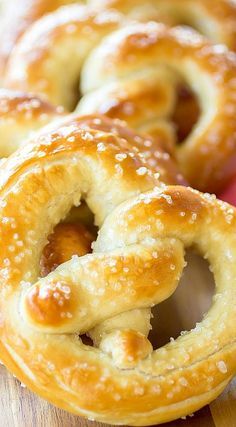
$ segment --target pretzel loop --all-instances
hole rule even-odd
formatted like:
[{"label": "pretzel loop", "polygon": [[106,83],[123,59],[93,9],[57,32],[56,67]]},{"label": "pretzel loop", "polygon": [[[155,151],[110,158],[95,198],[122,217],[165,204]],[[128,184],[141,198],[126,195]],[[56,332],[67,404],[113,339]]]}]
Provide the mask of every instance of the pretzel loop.
[{"label": "pretzel loop", "polygon": [[[135,128],[156,134],[167,142],[167,149],[173,154],[174,131],[171,122],[177,102],[176,90],[180,84],[187,83],[196,95],[201,111],[199,119],[185,141],[174,149],[181,169],[187,180],[193,187],[203,191],[218,192],[234,177],[234,165],[236,140],[235,109],[236,85],[235,86],[236,66],[235,55],[224,45],[214,45],[198,33],[185,27],[170,28],[165,25],[152,22],[141,24],[132,24],[115,10],[94,10],[84,6],[73,5],[58,10],[36,22],[16,46],[7,66],[5,84],[9,88],[36,93],[45,97],[54,103],[61,104],[70,110],[74,108],[76,101],[76,88],[81,77],[81,92],[84,96],[79,104],[78,109],[80,113],[104,113],[110,116],[124,119]],[[68,79],[62,79],[66,66]],[[201,164],[201,174],[198,173]],[[207,5],[208,13],[211,8]]]},{"label": "pretzel loop", "polygon": [[[158,188],[142,193],[159,184],[150,170],[139,176],[140,161],[127,153],[122,165],[117,168],[116,152],[120,152],[120,139],[104,131],[85,128],[74,117],[62,126],[40,137],[37,144],[29,144],[5,162],[1,178],[1,215],[0,242],[5,242],[0,253],[1,301],[0,345],[3,362],[33,390],[62,407],[76,413],[107,422],[136,425],[155,424],[179,417],[195,410],[218,395],[235,373],[235,289],[236,236],[232,231],[236,225],[236,213],[232,207],[191,189],[177,186]],[[170,295],[174,290],[184,265],[183,253],[185,247],[195,246],[210,262],[216,280],[216,292],[212,307],[201,323],[189,332],[163,347],[153,351],[147,336],[150,326],[150,308]],[[52,229],[67,213],[73,204],[78,205],[82,194],[93,211],[100,231],[92,254],[66,262],[45,278],[38,281],[39,260],[48,235]],[[85,345],[74,332],[90,331],[98,348]],[[127,329],[127,319],[134,319]]]},{"label": "pretzel loop", "polygon": [[[138,128],[144,124],[151,129],[157,118],[171,120],[168,112],[161,116],[155,107],[156,95],[154,89],[150,97],[150,91],[143,90],[143,83],[138,86],[138,80],[146,82],[146,86],[155,86],[155,78],[150,79],[150,75],[162,76],[164,71],[168,77],[163,80],[164,87],[169,85],[174,90],[179,80],[176,75],[187,83],[196,95],[201,109],[201,114],[192,131],[184,142],[176,146],[176,154],[181,170],[188,181],[193,187],[205,191],[215,192],[225,185],[234,173],[232,166],[235,153],[235,105],[236,88],[235,84],[236,68],[236,62],[234,54],[228,52],[224,46],[214,46],[197,33],[182,27],[168,28],[162,24],[150,23],[130,25],[115,32],[108,37],[91,53],[83,67],[81,81],[82,94],[85,94],[77,108],[80,113],[103,112],[112,116],[112,106],[115,105],[116,115],[120,116]],[[139,106],[141,102],[146,106],[140,121]],[[124,104],[129,104],[129,110],[124,118]],[[109,78],[107,78],[107,69],[109,69]],[[96,74],[92,73],[96,67]],[[201,173],[198,172],[201,164]],[[172,103],[173,109],[176,103]]]}]

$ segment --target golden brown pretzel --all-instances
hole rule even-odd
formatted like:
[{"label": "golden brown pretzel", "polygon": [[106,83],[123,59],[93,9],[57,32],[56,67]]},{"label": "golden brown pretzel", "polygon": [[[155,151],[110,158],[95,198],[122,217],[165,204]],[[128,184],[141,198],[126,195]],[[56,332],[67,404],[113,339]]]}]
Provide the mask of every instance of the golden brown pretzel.
[{"label": "golden brown pretzel", "polygon": [[[132,18],[140,20],[153,19],[173,25],[187,24],[197,29],[215,42],[220,43],[225,43],[230,49],[235,50],[236,44],[236,6],[232,1],[226,0],[201,0],[196,2],[195,0],[148,0],[144,2],[141,0],[91,0],[86,3],[99,8],[111,9],[110,8],[118,10]],[[2,10],[0,56],[0,75],[3,73],[8,57],[19,38],[27,29],[34,22],[42,16],[62,6],[74,3],[85,3],[81,0],[22,0],[16,4],[16,0],[3,0]]]},{"label": "golden brown pretzel", "polygon": [[[7,157],[20,147],[26,144],[28,140],[33,138],[33,133],[38,130],[42,131],[42,127],[49,122],[61,119],[63,116],[63,109],[60,107],[55,107],[35,96],[17,92],[2,89],[0,92],[0,156]],[[40,272],[43,276],[54,269],[60,264],[70,259],[72,255],[77,255],[81,256],[90,251],[91,242],[95,239],[91,225],[91,221],[88,210],[80,207],[73,212],[76,214],[67,218],[68,223],[64,223],[57,226],[49,238],[49,243],[45,248],[40,263],[41,267]],[[104,118],[102,124],[98,117],[94,118],[88,117],[87,119],[83,118],[83,126],[93,127],[99,129],[102,125],[102,129],[106,128],[107,132],[115,132],[121,137],[129,141],[131,149],[137,154],[138,150],[142,151],[145,161],[160,174],[160,178],[167,183],[185,183],[176,166],[174,161],[166,151],[160,140],[160,135],[155,138],[155,141],[151,138],[139,135],[126,128],[123,123],[116,121],[112,121]]]},{"label": "golden brown pretzel", "polygon": [[[0,156],[7,157],[21,146],[26,144],[28,140],[33,138],[33,133],[37,130],[42,130],[42,127],[49,122],[62,119],[64,110],[60,107],[55,107],[35,96],[1,89],[0,92]],[[46,246],[40,262],[41,264],[41,274],[44,275],[55,268],[61,263],[70,259],[72,255],[82,255],[86,253],[90,250],[91,242],[95,238],[93,234],[93,230],[90,230],[92,220],[89,216],[88,210],[80,207],[73,211],[75,215],[71,215],[67,218],[68,223],[61,224],[54,229],[52,234],[49,238],[49,244]],[[126,128],[123,123],[116,121],[112,121],[104,118],[102,124],[100,118],[87,117],[82,120],[84,126],[93,127],[98,129],[102,126],[103,131],[106,125],[106,132],[115,132],[122,138],[129,141],[131,150],[136,154],[140,150],[143,154],[145,160],[155,171],[159,173],[163,182],[170,183],[185,183],[175,164],[174,160],[169,156],[161,142],[160,137],[155,138],[155,141],[151,138],[139,135]]]},{"label": "golden brown pretzel", "polygon": [[[230,180],[234,172],[229,166],[235,154],[236,127],[234,118],[235,114],[236,79],[236,61],[234,55],[221,46],[215,46],[198,34],[185,28],[168,28],[160,23],[128,24],[116,32],[116,29],[124,24],[124,20],[121,16],[111,12],[93,12],[88,7],[70,6],[49,15],[36,23],[22,39],[11,57],[6,75],[6,84],[10,87],[37,93],[58,104],[62,104],[67,108],[73,108],[75,100],[75,87],[81,73],[81,93],[86,94],[100,88],[95,93],[89,94],[81,101],[78,112],[85,113],[97,112],[123,118],[136,129],[154,134],[164,132],[163,139],[173,140],[169,119],[176,105],[176,91],[181,81],[186,81],[195,93],[202,111],[200,119],[184,143],[177,147],[176,154],[182,170],[190,184],[201,190],[218,192]],[[111,32],[113,33],[102,41],[105,35]],[[202,171],[199,175],[199,164]],[[91,50],[90,58],[86,59]]]},{"label": "golden brown pretzel", "polygon": [[[91,129],[80,118],[64,121],[62,126],[40,136],[36,144],[30,143],[4,163],[1,173],[0,242],[1,312],[0,335],[1,357],[6,366],[31,389],[55,404],[74,413],[106,422],[139,425],[160,423],[192,412],[217,396],[235,373],[235,279],[236,243],[235,239],[236,213],[232,207],[191,189],[182,187],[157,187],[152,191],[141,193],[158,183],[150,170],[140,174],[141,163],[123,146],[123,161],[118,160],[123,142],[118,137],[104,131]],[[213,306],[200,324],[195,329],[154,352],[148,339],[150,307],[168,297],[175,289],[184,265],[184,248],[194,244],[209,261],[216,279],[216,291]],[[74,204],[78,205],[82,195],[94,213],[100,231],[92,254],[75,258],[61,266],[45,278],[38,280],[39,260],[48,235]],[[84,345],[75,334],[89,332],[98,348]]]},{"label": "golden brown pretzel", "polygon": [[[12,53],[6,73],[6,86],[23,91],[37,93],[37,95],[45,96],[52,102],[56,104],[63,104],[66,109],[73,110],[78,96],[78,79],[84,62],[90,51],[101,41],[103,37],[126,23],[124,17],[117,12],[96,10],[83,6],[73,5],[66,8],[62,8],[38,21],[25,35]],[[154,135],[158,134],[158,138],[162,137],[168,146],[173,144],[174,134],[173,127],[162,120],[163,115],[171,111],[175,98],[174,90],[168,84],[168,79],[161,78],[161,83],[159,76],[150,76],[150,82],[149,86],[142,81],[143,92],[152,94],[156,99],[154,110],[159,117],[151,127],[140,126],[138,130],[150,132]],[[144,107],[139,111],[142,118]],[[133,125],[131,119],[128,124]],[[114,113],[113,118],[118,117]],[[70,60],[73,54],[73,61]],[[122,115],[118,116],[122,119]]]},{"label": "golden brown pretzel", "polygon": [[[134,24],[121,29],[107,37],[91,54],[83,68],[81,86],[81,92],[89,94],[80,102],[78,111],[82,113],[94,111],[101,111],[109,115],[111,111],[108,106],[116,105],[116,116],[124,113],[123,106],[126,102],[130,107],[129,112],[125,118],[127,122],[131,121],[137,128],[146,121],[148,126],[152,126],[156,119],[155,102],[155,92],[152,98],[147,91],[146,103],[150,106],[144,110],[141,120],[136,106],[145,104],[145,91],[143,91],[143,84],[155,87],[155,74],[157,79],[163,73],[170,86],[175,87],[178,74],[186,81],[196,94],[201,110],[201,116],[190,134],[184,142],[176,147],[176,155],[182,172],[190,184],[198,189],[216,192],[225,185],[235,173],[233,168],[229,166],[234,164],[236,151],[236,128],[235,119],[236,103],[236,56],[220,46],[210,44],[206,39],[191,30],[181,27],[169,28],[162,24],[151,22],[143,24]],[[150,75],[154,75],[153,86]]]}]

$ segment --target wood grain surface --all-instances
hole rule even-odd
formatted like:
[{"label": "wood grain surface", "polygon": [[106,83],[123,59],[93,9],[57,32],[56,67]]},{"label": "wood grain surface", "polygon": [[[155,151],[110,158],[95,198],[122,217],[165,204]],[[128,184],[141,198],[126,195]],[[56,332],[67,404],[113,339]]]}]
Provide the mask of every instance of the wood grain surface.
[{"label": "wood grain surface", "polygon": [[[214,287],[214,283],[210,272],[206,263],[194,254],[187,254],[188,265],[184,272],[181,282],[177,290],[172,297],[158,306],[154,313],[154,318],[153,329],[151,338],[156,347],[163,345],[169,340],[170,336],[177,337],[181,330],[191,329],[197,321],[201,320],[202,316],[209,308]],[[74,416],[52,406],[32,393],[20,384],[18,380],[11,375],[2,365],[0,368],[0,427],[67,427],[84,426],[102,427],[104,424],[88,421],[79,417]],[[208,406],[195,413],[192,417],[187,417],[186,420],[177,420],[164,425],[168,427],[236,427],[236,380],[234,380],[219,398]]]}]

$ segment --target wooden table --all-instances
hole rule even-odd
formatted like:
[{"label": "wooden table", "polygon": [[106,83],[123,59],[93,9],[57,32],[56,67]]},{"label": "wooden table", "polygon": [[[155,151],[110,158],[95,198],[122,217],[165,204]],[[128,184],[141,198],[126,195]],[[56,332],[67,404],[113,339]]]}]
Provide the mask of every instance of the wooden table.
[{"label": "wooden table", "polygon": [[[156,309],[158,314],[154,317],[156,321],[154,326],[155,340],[158,346],[165,344],[168,340],[170,336],[177,337],[182,329],[191,329],[197,321],[201,319],[202,315],[209,307],[214,287],[213,281],[207,265],[199,258],[192,254],[189,255],[188,266],[185,270],[181,283],[174,295],[167,301],[161,304]],[[70,427],[79,426],[83,427],[87,426],[100,427],[105,425],[98,423],[93,423],[67,413],[52,406],[21,386],[19,382],[1,366],[0,371],[1,380],[0,385],[0,427]],[[164,425],[170,427],[236,427],[236,380],[234,380],[220,397],[210,405],[197,412],[193,417],[189,417],[185,420],[178,420]]]}]

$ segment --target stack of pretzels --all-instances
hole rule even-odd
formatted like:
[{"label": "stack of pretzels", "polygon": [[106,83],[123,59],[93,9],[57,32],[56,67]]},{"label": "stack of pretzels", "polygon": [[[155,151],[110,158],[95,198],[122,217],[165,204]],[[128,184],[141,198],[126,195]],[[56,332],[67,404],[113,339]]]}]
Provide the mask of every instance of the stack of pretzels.
[{"label": "stack of pretzels", "polygon": [[[229,0],[92,0],[85,2],[73,0],[20,0],[1,1],[0,82],[0,358],[6,367],[31,389],[52,403],[75,414],[111,424],[138,425],[160,424],[189,414],[210,402],[220,394],[236,373],[236,209],[216,196],[236,203],[236,53],[236,4]],[[193,246],[209,262],[215,279],[215,293],[210,310],[195,328],[155,351],[149,339],[153,307],[170,296],[177,288],[185,263],[185,249]]]}]

